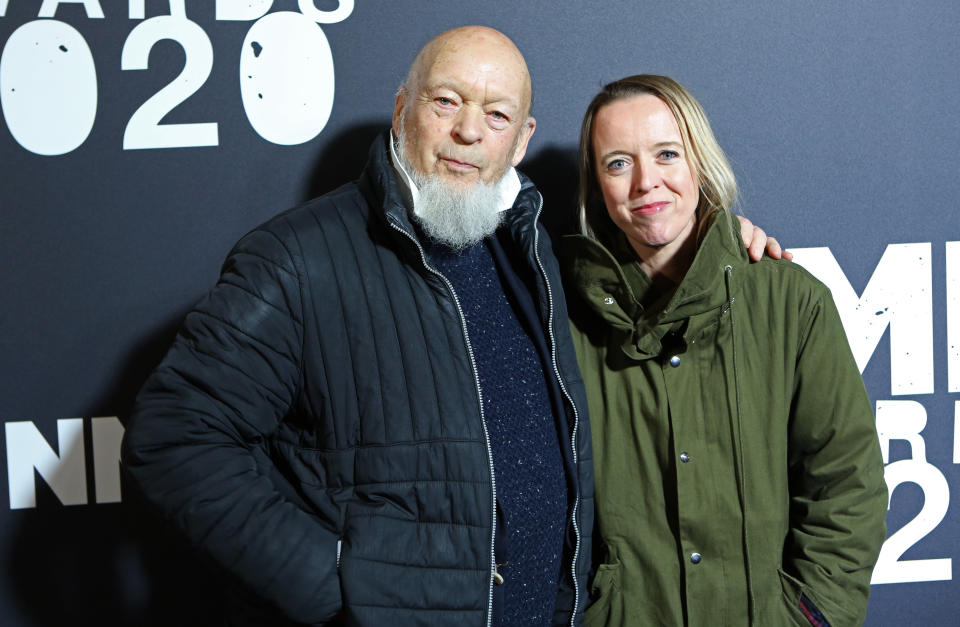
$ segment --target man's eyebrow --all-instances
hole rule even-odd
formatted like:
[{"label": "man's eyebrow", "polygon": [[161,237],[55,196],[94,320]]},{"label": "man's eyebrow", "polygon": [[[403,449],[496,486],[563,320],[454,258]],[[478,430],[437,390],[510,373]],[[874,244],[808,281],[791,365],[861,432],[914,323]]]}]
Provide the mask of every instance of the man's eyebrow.
[{"label": "man's eyebrow", "polygon": [[[494,93],[492,98],[487,98],[484,104],[501,104],[519,109],[521,105],[518,99],[512,96],[505,94],[500,94]],[[426,86],[426,91],[429,93],[439,89],[447,89],[459,94],[463,93],[464,89],[462,84],[450,81],[442,81],[437,83]]]}]

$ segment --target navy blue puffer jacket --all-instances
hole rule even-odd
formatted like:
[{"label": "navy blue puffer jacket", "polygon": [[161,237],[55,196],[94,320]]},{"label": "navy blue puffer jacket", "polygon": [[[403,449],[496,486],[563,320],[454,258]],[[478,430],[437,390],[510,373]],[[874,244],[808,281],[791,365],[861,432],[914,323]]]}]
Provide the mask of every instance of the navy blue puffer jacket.
[{"label": "navy blue puffer jacket", "polygon": [[[428,268],[396,187],[388,150],[389,132],[375,143],[361,179],[280,215],[245,236],[230,253],[217,286],[189,315],[166,358],[145,384],[127,426],[121,459],[135,485],[189,540],[290,620],[322,625],[338,614],[351,625],[489,625],[493,601],[492,565],[495,519],[493,473],[472,362],[455,297],[443,277]],[[543,200],[525,177],[522,190],[505,219],[505,232],[535,279],[534,300],[553,354],[552,375],[564,393],[570,439],[564,451],[575,467],[567,552],[555,624],[580,624],[584,605],[593,509],[589,433],[583,389],[571,340],[557,263],[544,230],[536,223]]]}]

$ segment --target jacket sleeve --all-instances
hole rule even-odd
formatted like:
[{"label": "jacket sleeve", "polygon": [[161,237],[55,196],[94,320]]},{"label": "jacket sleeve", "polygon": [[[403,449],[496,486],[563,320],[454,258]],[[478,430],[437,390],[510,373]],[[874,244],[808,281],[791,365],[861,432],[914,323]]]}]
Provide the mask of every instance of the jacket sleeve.
[{"label": "jacket sleeve", "polygon": [[790,423],[789,461],[790,477],[790,525],[783,562],[784,569],[801,583],[801,591],[824,615],[832,627],[861,625],[865,619],[871,574],[885,536],[885,515],[888,501],[882,461],[872,408],[852,355],[836,307],[825,287],[820,297],[811,303],[808,327],[800,336]]},{"label": "jacket sleeve", "polygon": [[303,339],[301,288],[292,256],[278,236],[263,230],[253,232],[238,243],[224,264],[218,284],[188,315],[168,354],[142,388],[127,426],[122,448],[122,462],[138,491],[194,544],[235,577],[291,619],[306,623],[323,623],[338,611],[341,598],[337,573],[337,537],[315,517],[286,497],[292,492],[279,484],[264,452],[266,443],[290,408],[301,381],[300,365]]}]

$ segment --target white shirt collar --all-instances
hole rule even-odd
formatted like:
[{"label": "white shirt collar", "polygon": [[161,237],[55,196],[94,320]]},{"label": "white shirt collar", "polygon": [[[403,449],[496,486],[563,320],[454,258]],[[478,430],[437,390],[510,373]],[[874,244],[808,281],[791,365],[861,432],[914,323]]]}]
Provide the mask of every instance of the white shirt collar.
[{"label": "white shirt collar", "polygon": [[[414,214],[418,214],[417,210],[419,195],[418,188],[401,163],[396,153],[394,137],[391,130],[390,152],[391,160],[398,179],[401,194],[408,209],[412,207]],[[521,183],[515,167],[510,167],[502,178],[498,185],[499,195],[499,211],[509,210],[514,204],[521,188]]]}]

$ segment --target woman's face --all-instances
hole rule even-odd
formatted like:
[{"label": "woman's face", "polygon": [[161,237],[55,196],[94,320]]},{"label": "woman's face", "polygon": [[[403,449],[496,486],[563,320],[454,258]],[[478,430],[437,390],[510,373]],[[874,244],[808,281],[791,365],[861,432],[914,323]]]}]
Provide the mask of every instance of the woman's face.
[{"label": "woman's face", "polygon": [[697,178],[688,161],[677,121],[668,106],[655,95],[642,94],[634,97],[617,100],[600,108],[595,115],[592,140],[596,164],[596,175],[607,210],[614,223],[624,232],[633,247],[642,258],[655,252],[674,253],[694,232],[695,212],[699,199]]}]

